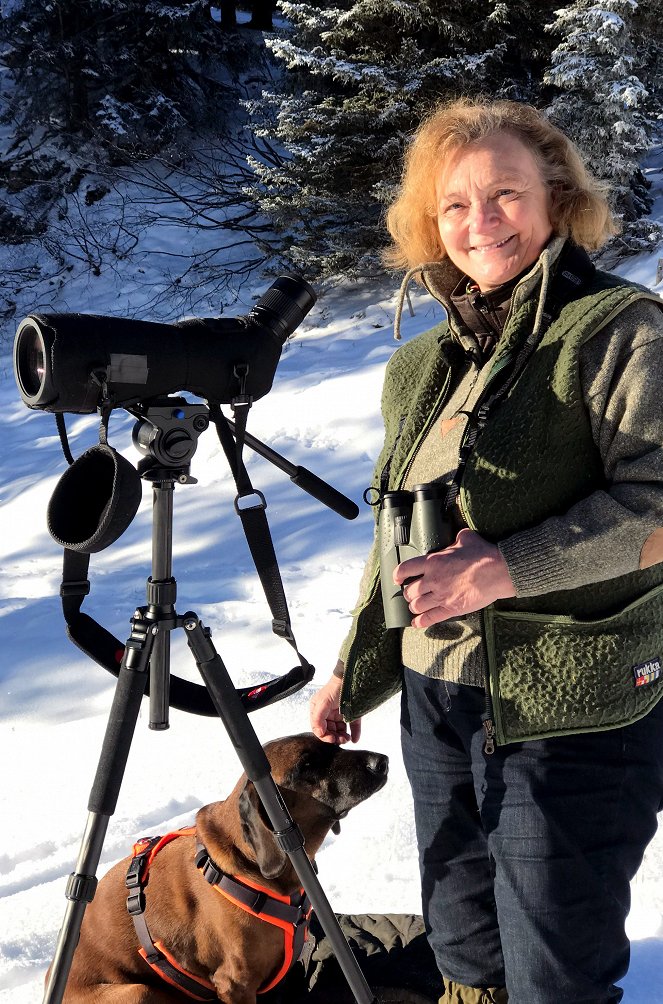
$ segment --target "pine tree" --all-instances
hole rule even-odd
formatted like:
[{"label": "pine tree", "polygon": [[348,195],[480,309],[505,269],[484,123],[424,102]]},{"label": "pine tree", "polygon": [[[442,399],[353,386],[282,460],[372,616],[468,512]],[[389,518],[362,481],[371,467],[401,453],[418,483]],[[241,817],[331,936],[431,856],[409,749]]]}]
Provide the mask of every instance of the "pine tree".
[{"label": "pine tree", "polygon": [[[42,180],[95,156],[105,147],[107,159],[125,161],[147,156],[178,145],[178,139],[185,140],[186,128],[220,119],[224,104],[231,92],[231,77],[246,55],[241,35],[223,33],[211,19],[206,0],[185,0],[169,5],[149,0],[48,0],[40,5],[32,0],[16,0],[3,11],[0,28],[3,99],[2,123],[11,127],[14,139],[10,160],[14,178]],[[60,168],[48,164],[60,152]]]},{"label": "pine tree", "polygon": [[652,131],[658,135],[663,127],[663,119],[661,115],[661,105],[663,101],[663,34],[661,27],[663,16],[663,6],[660,0],[655,0],[651,3],[639,3],[633,15],[632,25],[634,46],[638,54],[638,73],[648,92],[648,98],[645,104],[652,126]]},{"label": "pine tree", "polygon": [[548,29],[561,39],[553,53],[545,81],[555,86],[558,92],[549,109],[551,118],[579,145],[593,173],[610,183],[616,208],[628,220],[635,219],[651,207],[640,165],[650,141],[651,121],[646,114],[649,93],[639,75],[644,53],[634,45],[633,22],[638,9],[636,0],[579,0],[571,5],[556,11],[556,20]]},{"label": "pine tree", "polygon": [[[424,114],[441,98],[480,92],[532,100],[540,74],[534,69],[547,53],[542,4],[504,4],[491,0],[423,0],[345,0],[332,8],[323,3],[295,3],[284,0],[277,5],[291,27],[289,33],[266,41],[283,70],[279,85],[250,106],[255,134],[263,140],[264,157],[251,160],[256,180],[246,191],[282,235],[280,250],[286,260],[310,276],[343,272],[368,276],[380,270],[380,251],[385,241],[380,215],[397,182],[407,137]],[[517,26],[524,7],[531,16],[525,36],[533,44],[525,46]],[[514,58],[517,49],[528,57]]]}]

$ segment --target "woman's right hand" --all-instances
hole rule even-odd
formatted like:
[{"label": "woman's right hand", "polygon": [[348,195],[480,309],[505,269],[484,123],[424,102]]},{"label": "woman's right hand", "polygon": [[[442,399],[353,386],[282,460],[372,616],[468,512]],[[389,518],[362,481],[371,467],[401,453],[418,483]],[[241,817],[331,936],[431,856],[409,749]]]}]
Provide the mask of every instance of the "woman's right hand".
[{"label": "woman's right hand", "polygon": [[361,718],[357,719],[348,725],[340,715],[340,699],[342,679],[333,674],[329,679],[311,699],[310,704],[310,721],[313,733],[324,742],[343,744],[349,741],[357,742],[360,736],[361,728]]}]

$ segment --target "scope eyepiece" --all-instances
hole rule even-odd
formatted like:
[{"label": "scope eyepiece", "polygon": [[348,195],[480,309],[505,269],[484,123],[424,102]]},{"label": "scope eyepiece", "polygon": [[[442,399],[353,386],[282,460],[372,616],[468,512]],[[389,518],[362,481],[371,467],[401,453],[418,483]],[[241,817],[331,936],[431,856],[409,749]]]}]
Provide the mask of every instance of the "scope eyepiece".
[{"label": "scope eyepiece", "polygon": [[249,317],[253,317],[264,325],[273,329],[276,336],[283,342],[299,325],[316,301],[316,295],[312,287],[303,280],[287,276],[281,276],[274,283],[256,303],[250,312]]}]

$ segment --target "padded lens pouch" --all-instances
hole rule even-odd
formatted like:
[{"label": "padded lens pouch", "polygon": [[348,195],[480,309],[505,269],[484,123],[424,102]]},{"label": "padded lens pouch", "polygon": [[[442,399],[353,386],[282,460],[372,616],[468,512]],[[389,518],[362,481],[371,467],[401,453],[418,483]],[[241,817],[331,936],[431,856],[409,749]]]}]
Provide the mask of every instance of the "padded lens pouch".
[{"label": "padded lens pouch", "polygon": [[142,482],[134,466],[109,445],[99,444],[86,451],[67,469],[58,482],[48,505],[47,516],[48,529],[55,541],[63,547],[79,552],[94,553],[104,549],[116,541],[130,525],[139,507],[142,494]]}]

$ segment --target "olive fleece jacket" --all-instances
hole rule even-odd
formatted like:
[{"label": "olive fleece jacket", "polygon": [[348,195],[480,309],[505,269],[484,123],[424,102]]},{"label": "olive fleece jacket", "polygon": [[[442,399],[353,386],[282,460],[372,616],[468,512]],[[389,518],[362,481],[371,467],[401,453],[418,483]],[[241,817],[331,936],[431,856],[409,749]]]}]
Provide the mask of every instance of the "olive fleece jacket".
[{"label": "olive fleece jacket", "polygon": [[[652,301],[642,300],[627,307],[581,348],[580,381],[593,435],[603,463],[607,487],[574,504],[564,515],[554,517],[498,542],[518,597],[533,596],[611,579],[663,560],[663,411],[660,388],[663,384],[663,311]],[[484,686],[485,668],[479,616],[477,612],[423,629],[405,628],[402,637],[403,664],[424,675],[476,686]],[[458,449],[469,411],[481,393],[491,361],[474,363],[443,409],[440,418],[420,446],[404,486],[449,480],[458,464]],[[423,282],[444,307],[454,336],[469,353],[476,349],[476,340],[452,305],[451,294],[461,275],[448,261],[442,265],[424,267]],[[555,238],[513,292],[512,305],[534,295],[542,299],[551,271],[565,242]],[[372,568],[372,551],[360,589],[360,602],[366,591]],[[341,647],[339,662],[345,662],[349,639]],[[651,444],[646,451],[633,449],[634,442]]]}]

